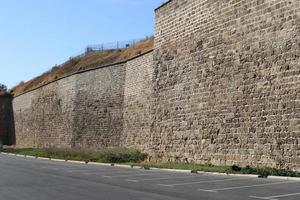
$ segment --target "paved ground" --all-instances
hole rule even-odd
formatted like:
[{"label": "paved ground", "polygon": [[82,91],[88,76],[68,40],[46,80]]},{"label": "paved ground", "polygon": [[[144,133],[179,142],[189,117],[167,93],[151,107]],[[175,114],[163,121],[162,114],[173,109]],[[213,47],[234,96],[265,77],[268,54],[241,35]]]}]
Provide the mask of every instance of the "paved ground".
[{"label": "paved ground", "polygon": [[208,200],[252,200],[256,199],[279,200],[300,200],[300,181],[291,181],[253,178],[200,174],[191,174],[131,169],[103,166],[76,164],[16,157],[14,156],[0,155],[0,199],[7,200],[104,200],[183,200],[187,199]]}]

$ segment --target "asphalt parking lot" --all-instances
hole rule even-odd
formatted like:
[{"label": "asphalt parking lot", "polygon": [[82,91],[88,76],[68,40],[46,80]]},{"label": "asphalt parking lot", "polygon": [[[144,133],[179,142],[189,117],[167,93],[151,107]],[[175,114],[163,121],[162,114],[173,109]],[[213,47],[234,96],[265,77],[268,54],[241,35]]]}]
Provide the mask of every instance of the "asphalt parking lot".
[{"label": "asphalt parking lot", "polygon": [[270,179],[260,179],[252,177],[247,177],[205,174],[195,174],[154,170],[147,170],[126,168],[105,166],[80,164],[42,160],[5,155],[0,155],[0,199],[11,200],[51,200],[55,199],[60,200],[118,200],[122,199],[129,200],[176,200],[201,199],[205,200],[209,199],[214,200],[228,199],[233,200],[255,199],[276,200],[300,200],[300,181],[296,180]]}]

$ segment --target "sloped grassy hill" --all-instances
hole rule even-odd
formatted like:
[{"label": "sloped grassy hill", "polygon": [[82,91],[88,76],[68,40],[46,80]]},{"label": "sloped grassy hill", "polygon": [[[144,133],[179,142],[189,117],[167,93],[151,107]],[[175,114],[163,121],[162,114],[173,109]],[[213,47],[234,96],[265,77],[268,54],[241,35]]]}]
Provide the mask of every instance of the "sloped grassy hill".
[{"label": "sloped grassy hill", "polygon": [[83,57],[79,58],[73,58],[68,61],[62,65],[58,67],[54,67],[49,71],[31,80],[26,82],[22,82],[18,85],[11,89],[11,93],[16,96],[25,92],[31,90],[60,78],[74,73],[78,71],[94,68],[97,66],[107,65],[124,61],[144,53],[153,49],[153,45],[154,43],[153,38],[147,38],[126,49],[113,50],[109,50],[98,52],[91,53]]}]

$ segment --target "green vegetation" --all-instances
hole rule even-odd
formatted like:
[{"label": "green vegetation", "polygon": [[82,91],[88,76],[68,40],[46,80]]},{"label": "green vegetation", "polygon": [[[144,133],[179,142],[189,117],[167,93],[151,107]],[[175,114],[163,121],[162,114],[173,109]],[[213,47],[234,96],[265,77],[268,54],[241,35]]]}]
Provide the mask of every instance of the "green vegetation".
[{"label": "green vegetation", "polygon": [[155,168],[176,169],[191,170],[192,173],[197,173],[198,171],[209,172],[225,173],[230,174],[247,174],[260,175],[258,176],[262,178],[266,178],[269,176],[281,176],[296,177],[300,177],[300,172],[297,172],[285,169],[265,168],[256,168],[248,166],[243,168],[233,165],[235,166],[216,166],[207,164],[203,164],[181,163],[141,163],[135,164],[137,163],[131,163],[131,165],[136,166],[140,166],[144,168]]},{"label": "green vegetation", "polygon": [[176,169],[189,170],[193,173],[198,173],[199,171],[210,172],[214,172],[232,174],[249,174],[258,175],[262,178],[266,178],[269,176],[281,176],[296,177],[300,177],[300,172],[297,172],[285,169],[265,168],[256,168],[248,166],[246,167],[240,167],[236,165],[230,166],[216,166],[208,164],[179,163],[148,163],[143,161],[147,158],[147,155],[142,153],[139,151],[134,149],[120,148],[116,148],[94,151],[74,149],[56,149],[28,148],[23,149],[7,149],[1,150],[4,152],[31,156],[51,158],[67,160],[83,161],[88,162],[115,163],[125,163],[132,166],[139,166],[147,171],[151,168]]},{"label": "green vegetation", "polygon": [[115,163],[122,163],[129,162],[138,163],[143,161],[148,156],[135,149],[119,148],[107,149],[103,150],[95,151],[68,149],[55,149],[51,148],[47,149],[37,148],[26,148],[24,149],[4,149],[3,152],[10,153],[25,155],[29,156],[42,157],[58,159],[69,160],[81,161],[90,162]]}]

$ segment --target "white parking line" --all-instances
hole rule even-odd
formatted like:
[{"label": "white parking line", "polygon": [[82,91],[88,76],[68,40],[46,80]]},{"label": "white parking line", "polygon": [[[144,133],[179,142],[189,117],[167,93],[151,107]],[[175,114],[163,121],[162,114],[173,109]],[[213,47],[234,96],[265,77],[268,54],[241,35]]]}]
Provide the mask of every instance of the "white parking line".
[{"label": "white parking line", "polygon": [[268,183],[261,184],[249,185],[244,186],[230,187],[224,188],[208,189],[198,189],[198,191],[211,192],[215,192],[228,190],[241,189],[247,188],[258,187],[267,186],[274,185],[287,184],[291,183],[295,183],[295,181],[284,181],[286,182],[282,182]]},{"label": "white parking line", "polygon": [[160,180],[172,180],[177,179],[192,178],[198,178],[201,176],[185,176],[181,177],[172,177],[158,178],[142,179],[128,179],[125,181],[134,182],[145,181]]},{"label": "white parking line", "polygon": [[222,179],[214,180],[206,181],[190,182],[181,183],[173,184],[159,184],[157,185],[168,187],[180,186],[185,185],[189,185],[201,183],[207,183],[222,182],[228,181],[239,180],[244,180],[246,179],[238,178],[232,178],[230,179]]},{"label": "white parking line", "polygon": [[108,178],[114,178],[125,177],[129,177],[144,176],[150,176],[154,174],[144,173],[146,174],[135,174],[131,173],[129,174],[124,174],[117,176],[104,175],[101,177]]},{"label": "white parking line", "polygon": [[[77,174],[86,175],[99,175],[100,176],[104,174],[103,172],[81,172]],[[107,175],[105,176],[110,176],[108,175]]]},{"label": "white parking line", "polygon": [[126,181],[131,182],[140,182],[137,180],[126,179]]},{"label": "white parking line", "polygon": [[291,194],[286,194],[274,196],[265,197],[253,196],[248,196],[251,198],[258,199],[273,200],[279,200],[275,198],[279,198],[284,197],[299,196],[300,194],[300,193],[289,193]]},{"label": "white parking line", "polygon": [[110,172],[114,174],[119,174],[119,173],[123,174],[128,172],[126,171],[113,171],[105,170],[101,171],[100,169],[99,171],[97,170],[92,171],[94,170],[65,170],[66,172],[73,173],[87,174],[91,173],[92,174],[98,174],[102,175],[101,174],[109,172],[110,174]]}]

